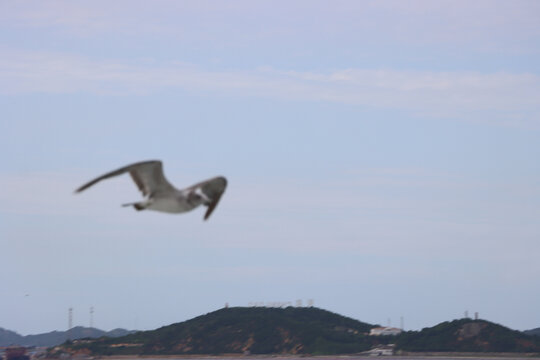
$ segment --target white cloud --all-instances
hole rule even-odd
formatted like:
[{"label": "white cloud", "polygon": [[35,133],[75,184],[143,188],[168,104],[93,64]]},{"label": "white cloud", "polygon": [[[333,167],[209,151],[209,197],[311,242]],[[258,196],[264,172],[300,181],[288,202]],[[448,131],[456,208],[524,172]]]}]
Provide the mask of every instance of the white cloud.
[{"label": "white cloud", "polygon": [[321,72],[280,71],[267,68],[248,70],[210,71],[200,67],[183,63],[160,63],[142,60],[137,62],[109,61],[99,61],[63,53],[26,52],[5,50],[0,63],[0,94],[17,94],[34,92],[55,93],[85,92],[99,94],[119,95],[146,94],[167,89],[175,88],[203,94],[213,94],[277,98],[295,101],[325,101],[374,107],[406,110],[417,114],[439,117],[450,117],[489,122],[523,123],[527,126],[537,126],[540,118],[540,76],[533,74],[413,71],[403,71],[387,69],[349,69]]},{"label": "white cloud", "polygon": [[55,30],[67,34],[84,37],[119,35],[144,36],[155,35],[188,41],[202,41],[214,44],[242,42],[255,45],[263,38],[265,43],[284,41],[322,41],[335,42],[345,39],[347,44],[360,40],[364,43],[374,40],[378,42],[436,46],[459,45],[475,50],[479,48],[531,51],[530,44],[539,35],[538,16],[540,9],[537,1],[524,0],[511,2],[498,0],[456,1],[361,1],[342,0],[333,2],[297,0],[277,7],[274,3],[237,0],[222,2],[210,1],[182,2],[166,0],[154,1],[151,5],[142,1],[125,1],[106,2],[97,0],[92,2],[48,1],[3,2],[0,6],[0,21],[5,26]]}]

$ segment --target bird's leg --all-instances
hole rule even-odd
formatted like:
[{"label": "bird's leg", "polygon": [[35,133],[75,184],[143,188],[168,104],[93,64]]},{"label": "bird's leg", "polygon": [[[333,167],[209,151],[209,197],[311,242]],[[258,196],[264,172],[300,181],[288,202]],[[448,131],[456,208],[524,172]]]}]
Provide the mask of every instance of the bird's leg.
[{"label": "bird's leg", "polygon": [[123,207],[133,206],[137,211],[143,210],[147,208],[150,204],[150,202],[151,201],[147,200],[143,202],[139,202],[122,204]]}]

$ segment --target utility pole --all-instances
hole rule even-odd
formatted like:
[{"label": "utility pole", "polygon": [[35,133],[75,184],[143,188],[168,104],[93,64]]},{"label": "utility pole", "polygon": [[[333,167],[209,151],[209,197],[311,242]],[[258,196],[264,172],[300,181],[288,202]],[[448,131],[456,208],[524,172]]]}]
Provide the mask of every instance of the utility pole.
[{"label": "utility pole", "polygon": [[68,330],[71,330],[73,326],[73,308],[70,307],[68,310]]},{"label": "utility pole", "polygon": [[93,320],[94,308],[92,305],[90,308],[90,327],[93,328],[94,326]]},{"label": "utility pole", "polygon": [[71,306],[68,310],[68,327],[67,336],[67,340],[71,340],[71,330],[73,326],[73,309]]}]

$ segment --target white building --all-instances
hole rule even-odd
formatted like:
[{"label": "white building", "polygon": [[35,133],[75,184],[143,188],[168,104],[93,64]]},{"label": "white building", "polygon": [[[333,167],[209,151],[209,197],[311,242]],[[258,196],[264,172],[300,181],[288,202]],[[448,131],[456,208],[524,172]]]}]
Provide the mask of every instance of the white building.
[{"label": "white building", "polygon": [[398,328],[388,327],[375,327],[377,328],[372,328],[369,335],[372,336],[395,336],[401,334],[402,330]]}]

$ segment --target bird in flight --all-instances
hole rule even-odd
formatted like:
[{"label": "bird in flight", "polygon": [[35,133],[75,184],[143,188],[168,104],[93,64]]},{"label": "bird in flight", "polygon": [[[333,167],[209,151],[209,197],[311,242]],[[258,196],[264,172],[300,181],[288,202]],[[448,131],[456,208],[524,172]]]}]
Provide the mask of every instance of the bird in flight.
[{"label": "bird in flight", "polygon": [[161,161],[153,160],[131,164],[107,173],[92,180],[75,190],[76,194],[81,192],[102,180],[121,175],[125,173],[129,173],[131,177],[145,198],[143,201],[125,204],[122,206],[132,206],[138,211],[146,209],[170,213],[182,213],[192,210],[201,205],[207,206],[207,209],[203,220],[207,220],[216,207],[227,185],[227,180],[221,176],[212,178],[180,190],[176,188],[168,182],[164,175]]}]

